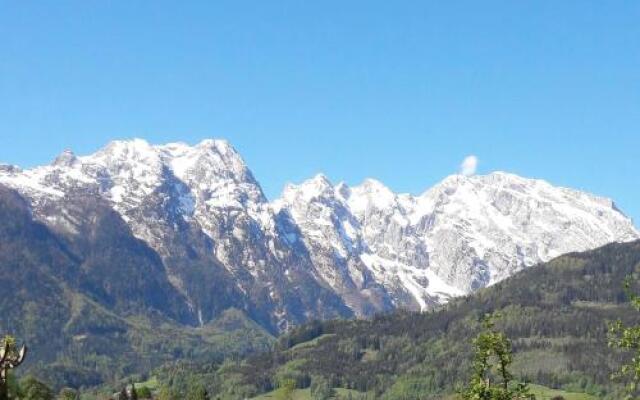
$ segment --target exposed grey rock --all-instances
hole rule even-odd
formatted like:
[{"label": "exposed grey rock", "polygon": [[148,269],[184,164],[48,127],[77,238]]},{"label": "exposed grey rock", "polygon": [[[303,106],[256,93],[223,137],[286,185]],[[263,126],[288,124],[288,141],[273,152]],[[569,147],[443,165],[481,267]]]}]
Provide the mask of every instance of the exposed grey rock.
[{"label": "exposed grey rock", "polygon": [[640,237],[632,222],[617,209],[611,200],[500,172],[482,176],[452,175],[421,195],[395,194],[376,180],[368,180],[358,186],[334,185],[322,174],[299,185],[287,185],[281,198],[270,203],[241,157],[225,140],[206,140],[194,146],[178,143],[156,146],[139,139],[113,142],[93,155],[78,157],[69,151],[59,156],[52,164],[23,171],[17,168],[0,167],[0,182],[19,191],[28,201],[35,217],[69,238],[82,234],[92,222],[90,209],[78,211],[78,204],[92,204],[82,198],[95,198],[118,213],[134,235],[157,253],[165,270],[160,271],[184,300],[191,316],[176,313],[182,320],[205,324],[230,307],[243,309],[263,325],[278,331],[311,318],[365,316],[399,307],[423,309],[496,282],[525,267],[568,252],[588,250],[613,241],[629,241]]}]

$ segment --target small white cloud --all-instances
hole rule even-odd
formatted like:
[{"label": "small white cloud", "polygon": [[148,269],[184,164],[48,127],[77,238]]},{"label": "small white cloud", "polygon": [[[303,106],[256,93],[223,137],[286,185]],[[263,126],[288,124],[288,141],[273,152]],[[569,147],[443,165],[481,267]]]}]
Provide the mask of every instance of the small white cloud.
[{"label": "small white cloud", "polygon": [[460,173],[465,176],[470,176],[475,174],[478,164],[478,158],[474,155],[468,155],[463,161],[460,166]]}]

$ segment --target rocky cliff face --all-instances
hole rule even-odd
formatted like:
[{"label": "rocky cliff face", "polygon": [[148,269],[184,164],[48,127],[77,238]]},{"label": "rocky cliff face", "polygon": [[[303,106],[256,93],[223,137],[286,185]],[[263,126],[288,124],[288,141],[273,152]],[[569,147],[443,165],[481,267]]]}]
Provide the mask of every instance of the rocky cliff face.
[{"label": "rocky cliff face", "polygon": [[278,207],[289,210],[302,232],[301,239],[311,248],[316,267],[322,266],[323,278],[339,291],[347,281],[360,288],[376,285],[384,286],[392,305],[424,309],[448,299],[497,282],[525,267],[553,258],[564,253],[592,249],[608,242],[634,240],[639,233],[611,200],[564,188],[556,188],[543,181],[522,178],[511,174],[497,172],[486,176],[450,176],[421,195],[396,194],[377,181],[369,180],[358,186],[350,188],[343,184],[333,186],[321,175],[300,185],[286,188],[282,199],[275,202]]},{"label": "rocky cliff face", "polygon": [[[380,183],[371,179],[358,186],[333,185],[322,174],[297,186],[287,185],[281,198],[270,202],[238,153],[224,140],[208,140],[194,146],[177,143],[155,147],[142,140],[113,142],[93,155],[78,157],[66,151],[50,165],[24,170],[11,166],[0,166],[0,183],[21,193],[34,217],[56,233],[77,258],[95,298],[112,308],[145,307],[186,324],[205,324],[230,307],[246,310],[255,320],[274,331],[313,318],[364,316],[401,307],[422,310],[498,281],[523,268],[568,252],[588,250],[610,242],[638,239],[640,235],[630,220],[617,209],[611,200],[500,172],[484,176],[451,176],[419,196],[394,193]],[[82,265],[83,254],[102,251],[103,265]],[[131,258],[121,259],[128,251],[137,254],[135,273],[131,271]],[[128,285],[137,298],[132,302],[120,299],[129,296]]]}]

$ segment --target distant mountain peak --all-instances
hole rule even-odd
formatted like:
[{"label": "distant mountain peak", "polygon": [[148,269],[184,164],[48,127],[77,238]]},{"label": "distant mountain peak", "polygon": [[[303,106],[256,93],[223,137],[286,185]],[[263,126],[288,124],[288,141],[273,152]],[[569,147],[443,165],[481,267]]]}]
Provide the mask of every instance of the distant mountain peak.
[{"label": "distant mountain peak", "polygon": [[105,155],[124,159],[125,158],[141,158],[152,157],[155,153],[154,148],[150,143],[143,139],[137,138],[126,140],[115,140],[110,142],[96,153],[93,156]]},{"label": "distant mountain peak", "polygon": [[[554,186],[543,180],[525,178],[505,172],[495,172],[485,175],[450,175],[419,196],[394,193],[379,181],[368,179],[358,186],[341,185],[335,188],[317,184],[317,179],[305,182],[303,193],[314,193],[309,196],[295,196],[285,193],[278,203],[281,208],[289,209],[302,231],[308,245],[326,255],[319,264],[328,266],[335,253],[349,260],[359,260],[377,281],[402,298],[402,291],[409,294],[420,308],[444,301],[449,297],[494,283],[525,267],[568,252],[591,249],[613,241],[629,241],[640,237],[632,222],[616,208],[611,200],[574,190]],[[349,279],[356,279],[361,268],[354,265]],[[300,193],[302,187],[296,186],[294,193]],[[325,272],[325,276],[333,276],[336,272]]]},{"label": "distant mountain peak", "polygon": [[73,151],[69,149],[65,149],[61,154],[56,157],[52,164],[53,165],[57,166],[68,167],[72,166],[76,161],[77,163],[77,158],[73,152]]},{"label": "distant mountain peak", "polygon": [[299,184],[287,184],[282,194],[282,198],[288,198],[292,199],[295,198],[304,199],[304,201],[309,201],[314,198],[323,197],[334,197],[334,187],[330,180],[322,173],[318,173],[314,177]]},{"label": "distant mountain peak", "polygon": [[214,139],[208,138],[210,139],[205,139],[198,143],[195,147],[211,149],[223,154],[229,153],[233,153],[237,154],[236,150],[233,147],[227,140],[223,139]]},{"label": "distant mountain peak", "polygon": [[609,199],[504,172],[495,172],[485,175],[451,175],[419,195],[396,193],[381,182],[370,178],[352,187],[343,182],[334,185],[323,173],[284,188],[282,196],[270,203],[240,154],[226,140],[206,139],[194,145],[178,142],[155,146],[142,139],[113,141],[93,154],[78,157],[66,150],[52,164],[23,171],[16,167],[0,166],[0,183],[12,187],[29,199],[37,217],[59,231],[74,232],[80,217],[74,214],[76,197],[95,198],[117,211],[136,237],[150,246],[164,261],[169,281],[189,300],[189,306],[203,324],[224,305],[213,302],[210,288],[218,282],[210,271],[220,266],[233,282],[225,281],[229,291],[242,293],[245,309],[277,329],[285,329],[289,322],[299,322],[311,316],[367,315],[396,308],[427,309],[451,298],[494,283],[526,267],[568,252],[588,250],[613,241],[629,241],[640,237],[640,233]]}]

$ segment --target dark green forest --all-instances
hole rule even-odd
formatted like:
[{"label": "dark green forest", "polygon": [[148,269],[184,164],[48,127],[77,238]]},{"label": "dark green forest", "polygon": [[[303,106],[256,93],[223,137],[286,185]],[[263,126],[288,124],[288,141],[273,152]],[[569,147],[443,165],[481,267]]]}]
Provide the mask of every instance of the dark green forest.
[{"label": "dark green forest", "polygon": [[282,382],[294,381],[297,388],[309,387],[319,382],[329,382],[329,386],[356,390],[371,398],[394,399],[438,399],[452,393],[468,380],[472,371],[473,339],[480,331],[482,318],[489,313],[496,314],[495,325],[512,340],[514,355],[512,370],[518,380],[576,392],[591,393],[601,398],[621,399],[623,383],[611,379],[611,375],[629,358],[629,354],[608,346],[609,323],[619,319],[626,324],[638,324],[640,315],[631,306],[622,284],[627,276],[637,283],[640,271],[640,242],[625,244],[612,244],[590,252],[565,255],[546,264],[532,267],[502,282],[455,301],[439,310],[428,313],[399,312],[376,317],[370,320],[313,322],[299,327],[280,339],[271,351],[237,360],[228,360],[222,364],[201,365],[182,363],[169,364],[154,373],[159,379],[179,393],[194,382],[206,386],[209,392],[226,399],[250,397],[273,390]]},{"label": "dark green forest", "polygon": [[[111,210],[98,203],[80,210],[91,209],[97,222],[94,226],[78,227],[83,233],[73,240],[57,234],[33,218],[28,204],[19,194],[0,185],[0,335],[12,335],[29,346],[31,352],[20,369],[21,374],[31,374],[50,384],[56,391],[64,386],[91,387],[145,373],[171,360],[180,359],[219,362],[228,356],[242,356],[267,349],[274,337],[242,312],[232,307],[222,311],[215,320],[201,327],[178,323],[182,314],[169,283],[152,272],[162,267],[155,253],[134,237],[121,219]],[[175,319],[168,318],[158,311],[164,307]],[[90,195],[84,202],[97,202]]]}]

